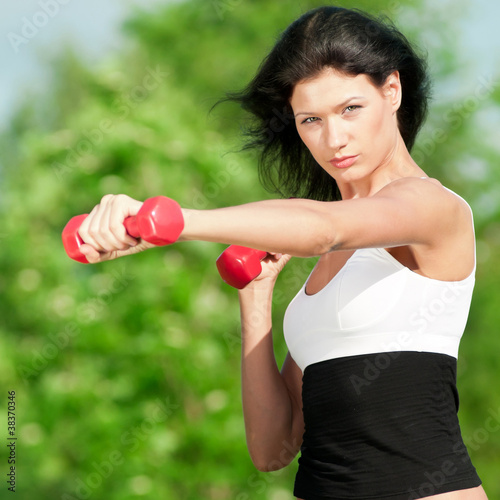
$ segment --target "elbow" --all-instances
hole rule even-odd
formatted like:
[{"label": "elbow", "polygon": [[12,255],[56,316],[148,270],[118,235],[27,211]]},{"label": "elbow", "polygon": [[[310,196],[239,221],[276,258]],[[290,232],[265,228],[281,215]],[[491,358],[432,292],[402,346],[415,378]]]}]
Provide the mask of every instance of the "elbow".
[{"label": "elbow", "polygon": [[268,462],[260,457],[251,456],[252,462],[254,466],[258,471],[263,472],[269,472],[269,462]]},{"label": "elbow", "polygon": [[271,465],[275,459],[272,454],[269,450],[261,449],[257,450],[249,447],[249,451],[250,457],[254,466],[258,471],[263,472],[271,472]]},{"label": "elbow", "polygon": [[293,461],[297,455],[300,449],[300,446],[295,439],[290,440],[284,440],[280,446],[272,450],[268,448],[267,449],[253,450],[249,448],[250,456],[255,467],[262,472],[272,472],[283,469]]},{"label": "elbow", "polygon": [[341,249],[341,245],[339,243],[333,242],[331,239],[327,239],[329,240],[323,242],[317,246],[317,251],[314,256],[319,256],[330,253],[330,252]]},{"label": "elbow", "polygon": [[320,256],[329,253],[333,251],[342,249],[342,243],[340,234],[339,234],[337,225],[328,214],[320,211],[316,226],[314,229],[311,240],[314,241],[313,248],[314,256]]},{"label": "elbow", "polygon": [[324,227],[318,227],[317,229],[304,236],[302,241],[307,243],[300,246],[298,250],[294,252],[290,252],[293,256],[307,258],[320,256],[328,253],[335,249],[337,244],[334,237],[326,231]]},{"label": "elbow", "polygon": [[256,469],[261,472],[273,472],[282,469],[287,466],[289,462],[284,464],[279,458],[271,458],[267,460],[263,460],[262,457],[258,458],[252,457],[252,462]]},{"label": "elbow", "polygon": [[309,200],[300,200],[309,202],[301,208],[301,212],[296,214],[294,225],[300,230],[294,231],[287,237],[288,248],[284,248],[284,252],[296,257],[300,257],[304,258],[315,257],[331,252],[337,242],[336,225],[331,216],[326,209],[324,202],[317,202]]},{"label": "elbow", "polygon": [[333,251],[342,249],[342,244],[338,237],[330,231],[326,230],[317,238],[315,249],[315,256],[320,256],[329,253]]}]

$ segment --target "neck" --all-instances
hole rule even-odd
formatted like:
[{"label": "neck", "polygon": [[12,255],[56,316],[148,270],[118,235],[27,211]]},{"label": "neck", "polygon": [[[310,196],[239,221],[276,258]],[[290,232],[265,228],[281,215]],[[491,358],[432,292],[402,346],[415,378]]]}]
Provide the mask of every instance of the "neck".
[{"label": "neck", "polygon": [[421,177],[426,176],[425,172],[416,164],[407,149],[401,136],[399,136],[395,146],[391,152],[378,167],[373,170],[366,176],[355,179],[344,180],[343,178],[336,179],[343,200],[366,197],[370,197],[387,185],[398,179],[406,177]]}]

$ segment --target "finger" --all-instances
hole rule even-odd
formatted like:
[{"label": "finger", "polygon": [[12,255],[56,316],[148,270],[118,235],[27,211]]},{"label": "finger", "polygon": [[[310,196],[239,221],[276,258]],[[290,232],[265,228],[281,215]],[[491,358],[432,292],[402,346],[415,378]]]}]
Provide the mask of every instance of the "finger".
[{"label": "finger", "polygon": [[100,228],[103,240],[103,247],[106,251],[121,250],[126,250],[129,248],[137,245],[137,240],[129,235],[126,230],[124,224],[124,220],[126,217],[122,215],[123,211],[120,206],[113,202],[113,200],[105,206],[100,222]]},{"label": "finger", "polygon": [[84,254],[87,259],[89,263],[93,264],[115,259],[126,256],[141,252],[147,249],[156,246],[149,243],[141,240],[141,242],[136,245],[125,250],[115,250],[108,252],[99,252],[95,250],[92,246],[85,244],[80,247],[80,251]]},{"label": "finger", "polygon": [[138,244],[138,240],[130,235],[128,233],[124,225],[124,222],[127,217],[136,216],[142,205],[142,203],[125,195],[117,195],[110,201],[109,206],[107,223],[110,231],[118,241],[122,242],[125,247],[123,249],[135,246]]},{"label": "finger", "polygon": [[283,254],[281,259],[280,260],[280,264],[284,267],[292,258],[292,256],[288,254]]},{"label": "finger", "polygon": [[268,256],[272,257],[277,260],[281,259],[281,258],[283,254],[281,253],[272,252],[268,252]]},{"label": "finger", "polygon": [[102,203],[97,206],[97,209],[93,215],[91,212],[91,217],[88,226],[88,233],[95,243],[94,248],[100,252],[109,252],[115,249],[125,249],[124,245],[116,239],[109,229],[109,212],[110,208],[107,202],[103,199]]},{"label": "finger", "polygon": [[84,243],[93,247],[97,251],[102,251],[103,249],[99,242],[97,240],[95,236],[95,231],[91,230],[91,226],[95,228],[95,220],[100,217],[99,215],[100,205],[96,205],[92,210],[89,215],[85,218],[78,230],[78,233],[82,239]]},{"label": "finger", "polygon": [[107,259],[107,254],[97,251],[94,247],[89,244],[83,244],[80,248],[80,252],[84,255],[89,263],[96,263],[101,262]]},{"label": "finger", "polygon": [[108,252],[116,250],[125,250],[137,244],[137,240],[128,235],[123,224],[124,216],[130,212],[116,201],[124,203],[126,197],[121,197],[110,195],[106,195],[102,199],[100,204],[96,205],[82,225],[79,232],[84,242],[93,246],[96,251],[103,252]]},{"label": "finger", "polygon": [[282,254],[281,258],[275,263],[279,273],[280,272],[281,272],[289,261],[291,260],[292,256],[287,254]]}]

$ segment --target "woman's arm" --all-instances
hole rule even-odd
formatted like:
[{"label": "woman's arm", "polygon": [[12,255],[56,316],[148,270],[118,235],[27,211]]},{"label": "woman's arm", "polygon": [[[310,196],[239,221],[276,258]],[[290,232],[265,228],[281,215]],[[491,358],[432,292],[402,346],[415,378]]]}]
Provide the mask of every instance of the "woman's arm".
[{"label": "woman's arm", "polygon": [[386,248],[411,244],[432,245],[456,230],[457,214],[463,213],[470,221],[470,212],[461,199],[434,181],[415,178],[404,178],[392,182],[370,197],[331,202],[321,202],[303,199],[269,200],[232,207],[204,211],[194,210],[184,210],[186,226],[179,240],[198,240],[237,244],[275,252],[281,252],[300,257],[318,256],[333,250],[350,250],[359,248],[380,247]]},{"label": "woman's arm", "polygon": [[248,449],[253,462],[260,471],[270,471],[280,469],[292,461],[299,450],[302,441],[303,425],[301,395],[302,373],[288,354],[280,373],[275,359],[273,345],[271,319],[271,307],[274,281],[267,278],[271,268],[282,268],[289,257],[285,256],[275,262],[274,258],[268,258],[264,265],[264,272],[256,281],[239,291],[242,331],[242,364],[241,368],[243,409]]},{"label": "woman's arm", "polygon": [[[273,252],[305,257],[321,255],[334,250],[345,250],[369,247],[391,247],[407,245],[414,245],[431,249],[462,234],[465,221],[470,224],[470,213],[467,206],[456,196],[434,182],[422,179],[404,178],[392,182],[371,197],[334,202],[319,202],[305,199],[269,200],[213,210],[198,210],[182,209],[186,225],[178,241],[198,240],[241,245]],[[123,221],[127,216],[136,214],[142,204],[124,195],[105,197],[84,222],[79,231],[82,238],[88,245],[83,245],[81,249],[91,263],[137,252],[153,246],[144,242],[133,248],[129,247],[133,242],[131,238],[126,236]]]}]

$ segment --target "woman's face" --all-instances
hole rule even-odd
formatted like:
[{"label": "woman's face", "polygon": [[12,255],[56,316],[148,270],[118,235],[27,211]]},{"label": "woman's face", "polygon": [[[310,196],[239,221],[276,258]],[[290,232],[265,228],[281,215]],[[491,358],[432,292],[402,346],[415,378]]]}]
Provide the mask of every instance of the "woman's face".
[{"label": "woman's face", "polygon": [[366,75],[350,76],[326,67],[318,76],[298,83],[294,88],[290,101],[299,135],[319,165],[327,171],[339,184],[359,181],[365,178],[381,167],[390,164],[400,138],[396,114],[401,98],[401,87],[398,72],[391,74],[382,88],[376,87]]}]

